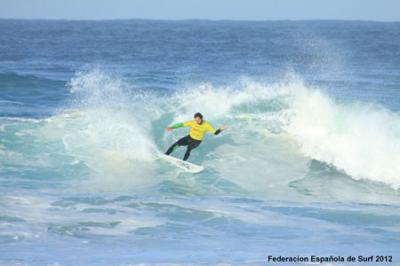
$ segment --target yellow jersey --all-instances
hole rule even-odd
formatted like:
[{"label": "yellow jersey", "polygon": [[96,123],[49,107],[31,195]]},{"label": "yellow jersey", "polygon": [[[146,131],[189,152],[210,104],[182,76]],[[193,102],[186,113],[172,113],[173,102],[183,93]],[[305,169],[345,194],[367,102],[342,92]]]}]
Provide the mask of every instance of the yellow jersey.
[{"label": "yellow jersey", "polygon": [[202,120],[204,121],[200,124],[198,124],[193,120],[185,122],[183,124],[184,127],[191,127],[189,133],[190,137],[196,140],[202,140],[204,136],[207,131],[212,133],[213,134],[217,133],[216,132],[216,131],[212,125],[206,121]]}]

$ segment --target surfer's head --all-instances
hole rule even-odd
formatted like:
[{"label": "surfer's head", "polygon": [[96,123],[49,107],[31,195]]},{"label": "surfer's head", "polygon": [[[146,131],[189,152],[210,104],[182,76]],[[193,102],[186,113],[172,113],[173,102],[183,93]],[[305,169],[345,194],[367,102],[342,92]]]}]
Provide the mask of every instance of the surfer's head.
[{"label": "surfer's head", "polygon": [[194,114],[194,120],[195,120],[197,124],[202,124],[203,120],[203,115],[200,113],[198,112]]}]

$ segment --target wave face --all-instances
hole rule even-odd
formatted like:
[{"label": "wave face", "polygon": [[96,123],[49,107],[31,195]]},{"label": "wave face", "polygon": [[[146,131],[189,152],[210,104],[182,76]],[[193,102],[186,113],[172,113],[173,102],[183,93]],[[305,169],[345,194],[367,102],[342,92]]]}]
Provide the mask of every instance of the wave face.
[{"label": "wave face", "polygon": [[[203,21],[169,22],[152,21],[84,22],[9,21],[0,19],[0,36],[12,36],[2,43],[9,53],[0,53],[0,175],[0,264],[9,265],[139,265],[143,264],[212,265],[225,262],[231,265],[263,265],[267,254],[290,255],[353,255],[358,253],[397,254],[400,220],[398,213],[400,201],[400,117],[398,68],[400,47],[398,23],[340,22],[212,22]],[[228,129],[218,136],[207,135],[201,145],[191,153],[190,161],[204,166],[206,170],[193,176],[157,159],[156,155],[188,132],[182,128],[167,134],[164,129],[173,123],[189,120],[199,111],[216,127],[228,124]],[[184,148],[174,150],[174,156],[183,157]],[[30,249],[36,253],[36,261],[32,262]],[[378,44],[375,35],[380,34]]]}]

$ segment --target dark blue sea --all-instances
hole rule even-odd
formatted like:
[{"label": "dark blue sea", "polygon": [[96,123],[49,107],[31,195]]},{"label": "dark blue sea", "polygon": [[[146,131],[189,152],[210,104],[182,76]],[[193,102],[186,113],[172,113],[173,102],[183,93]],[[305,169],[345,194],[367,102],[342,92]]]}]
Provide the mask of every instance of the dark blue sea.
[{"label": "dark blue sea", "polygon": [[[279,21],[273,22],[120,20],[108,21],[0,20],[0,265],[121,265],[269,265],[267,256],[368,256],[373,255],[392,256],[391,266],[400,264],[400,23],[341,21]],[[199,147],[192,152],[189,161],[204,166],[205,170],[197,174],[188,173],[156,157],[171,144],[188,133],[183,127],[167,134],[163,129],[174,123],[191,120],[195,112],[201,112],[216,128],[225,124],[229,128],[217,136],[208,135]],[[324,261],[321,265],[351,265],[339,262]],[[185,149],[179,148],[173,155],[182,158]],[[353,262],[352,265],[382,265],[378,263]]]}]

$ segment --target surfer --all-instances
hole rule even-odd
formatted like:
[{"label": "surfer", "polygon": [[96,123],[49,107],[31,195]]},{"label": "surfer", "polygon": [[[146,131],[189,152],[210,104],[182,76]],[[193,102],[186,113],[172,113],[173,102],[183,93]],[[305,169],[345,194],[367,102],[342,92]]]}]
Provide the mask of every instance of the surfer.
[{"label": "surfer", "polygon": [[187,146],[187,149],[183,159],[185,162],[189,158],[191,150],[197,148],[201,143],[204,136],[207,131],[217,135],[227,128],[227,126],[221,126],[219,129],[215,130],[213,126],[208,122],[203,119],[203,115],[200,113],[195,113],[193,120],[181,123],[177,123],[171,126],[166,128],[166,132],[170,132],[174,129],[182,127],[190,127],[189,135],[186,136],[180,139],[172,145],[168,149],[165,154],[168,155],[172,153],[174,149],[178,146]]}]

